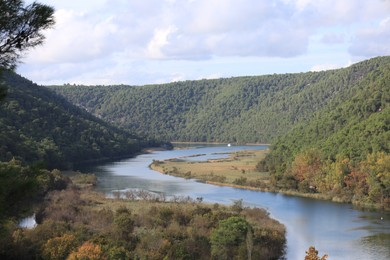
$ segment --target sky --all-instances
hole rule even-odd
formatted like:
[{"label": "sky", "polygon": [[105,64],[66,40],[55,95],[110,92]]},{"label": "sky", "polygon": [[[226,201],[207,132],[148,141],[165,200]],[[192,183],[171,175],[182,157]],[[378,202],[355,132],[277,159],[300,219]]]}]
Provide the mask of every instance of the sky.
[{"label": "sky", "polygon": [[[25,55],[17,70],[19,74],[41,85],[66,84],[102,85],[124,84],[131,85],[159,84],[177,81],[287,73],[293,73],[341,68],[372,57],[390,55],[390,0],[229,0],[38,0],[37,2],[55,7],[56,26],[44,32],[46,39],[44,44],[28,51]],[[27,5],[33,1],[24,1]]]}]

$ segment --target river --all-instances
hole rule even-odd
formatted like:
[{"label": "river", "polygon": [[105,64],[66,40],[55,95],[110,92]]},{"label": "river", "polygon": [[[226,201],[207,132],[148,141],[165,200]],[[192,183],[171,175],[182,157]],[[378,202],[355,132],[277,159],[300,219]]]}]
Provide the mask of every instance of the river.
[{"label": "river", "polygon": [[305,252],[312,244],[319,251],[319,255],[328,254],[330,259],[373,259],[378,260],[390,259],[390,213],[379,211],[369,212],[356,209],[351,205],[291,196],[273,193],[223,187],[206,184],[195,181],[164,175],[151,170],[148,166],[155,160],[162,160],[171,158],[184,157],[199,154],[204,155],[194,158],[198,160],[225,156],[221,153],[250,149],[267,149],[267,146],[234,146],[228,147],[224,145],[199,145],[188,149],[165,151],[158,151],[140,155],[134,158],[97,165],[83,169],[96,174],[98,178],[97,190],[110,194],[114,191],[123,191],[135,189],[158,193],[163,193],[167,196],[189,196],[193,198],[202,197],[204,202],[211,203],[231,204],[236,200],[242,199],[245,206],[265,208],[269,211],[271,216],[285,225],[287,229],[287,259],[304,259]]}]

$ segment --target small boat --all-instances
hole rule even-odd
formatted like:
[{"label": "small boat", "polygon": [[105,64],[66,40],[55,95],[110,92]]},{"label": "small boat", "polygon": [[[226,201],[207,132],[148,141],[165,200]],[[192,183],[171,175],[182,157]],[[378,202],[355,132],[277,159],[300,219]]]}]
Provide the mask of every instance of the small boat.
[{"label": "small boat", "polygon": [[226,146],[230,147],[232,145],[230,143]]}]

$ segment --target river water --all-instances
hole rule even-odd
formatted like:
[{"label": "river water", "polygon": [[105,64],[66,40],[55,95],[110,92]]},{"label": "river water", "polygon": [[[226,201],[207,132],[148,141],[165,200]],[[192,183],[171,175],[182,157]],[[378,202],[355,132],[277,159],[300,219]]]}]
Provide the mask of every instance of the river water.
[{"label": "river water", "polygon": [[114,191],[141,190],[158,193],[164,193],[167,197],[174,196],[189,196],[193,198],[202,197],[204,202],[211,203],[231,204],[235,201],[242,199],[245,206],[259,207],[267,209],[272,217],[278,220],[287,227],[287,259],[304,259],[305,252],[312,244],[319,251],[319,255],[328,254],[330,259],[373,259],[378,260],[390,259],[390,213],[378,211],[370,212],[357,210],[351,205],[284,195],[280,194],[247,190],[216,186],[157,173],[148,167],[154,160],[162,160],[172,158],[185,157],[193,155],[203,155],[187,158],[193,160],[205,160],[211,158],[218,158],[225,157],[224,153],[241,150],[262,149],[267,149],[267,146],[234,146],[228,147],[224,145],[199,145],[188,149],[165,151],[158,151],[140,155],[134,158],[97,165],[83,169],[96,174],[98,178],[97,190],[110,194]]}]

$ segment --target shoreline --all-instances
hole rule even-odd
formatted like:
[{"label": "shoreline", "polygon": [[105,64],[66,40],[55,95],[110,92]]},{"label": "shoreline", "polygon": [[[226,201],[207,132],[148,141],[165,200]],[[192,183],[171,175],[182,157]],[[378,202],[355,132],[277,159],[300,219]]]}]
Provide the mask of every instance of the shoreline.
[{"label": "shoreline", "polygon": [[[343,198],[342,196],[333,196],[332,194],[314,193],[304,193],[294,190],[287,190],[279,189],[275,187],[256,187],[245,185],[241,185],[232,183],[207,180],[208,175],[203,175],[197,176],[193,174],[186,172],[179,172],[173,173],[169,171],[164,171],[164,167],[159,166],[161,163],[174,162],[176,158],[171,158],[166,160],[160,161],[155,161],[149,165],[149,168],[159,173],[181,178],[188,179],[193,179],[197,181],[212,185],[247,190],[276,193],[288,196],[292,196],[327,201],[334,203],[340,203],[349,204],[362,210],[390,211],[390,209],[384,208],[381,206],[376,204],[351,200],[347,198]],[[215,163],[215,160],[210,160],[202,163],[210,164],[211,163]],[[225,160],[223,159],[219,159],[217,163]],[[231,153],[231,157],[233,157],[235,153]],[[190,164],[197,164],[195,163],[187,162]],[[176,166],[172,167],[177,170]],[[215,177],[219,177],[216,174]]]},{"label": "shoreline", "polygon": [[181,141],[173,141],[170,143],[175,144],[198,144],[202,145],[207,144],[213,145],[213,144],[217,145],[226,144],[226,145],[230,144],[238,146],[242,145],[249,146],[269,146],[272,144],[260,143],[237,143],[219,142],[195,142],[187,141],[189,142]]}]

